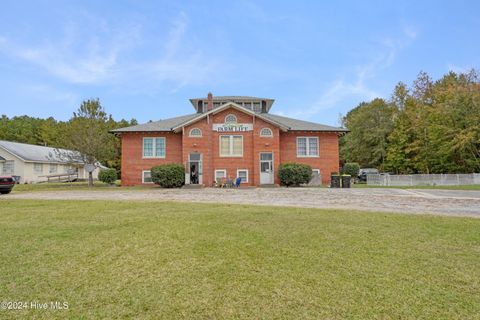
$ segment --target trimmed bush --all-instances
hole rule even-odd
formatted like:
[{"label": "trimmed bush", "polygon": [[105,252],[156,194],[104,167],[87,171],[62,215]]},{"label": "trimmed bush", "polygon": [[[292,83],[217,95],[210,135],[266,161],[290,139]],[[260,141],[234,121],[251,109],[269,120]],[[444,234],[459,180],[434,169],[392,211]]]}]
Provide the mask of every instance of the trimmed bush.
[{"label": "trimmed bush", "polygon": [[342,170],[342,173],[350,176],[355,178],[358,177],[360,167],[358,163],[345,163]]},{"label": "trimmed bush", "polygon": [[182,186],[185,182],[185,169],[183,165],[179,164],[165,164],[157,166],[151,168],[151,177],[153,182],[165,188],[177,188]]},{"label": "trimmed bush", "polygon": [[312,170],[310,166],[305,164],[293,163],[286,163],[280,165],[279,170],[279,177],[282,185],[291,186],[298,186],[302,184],[308,184],[312,177]]},{"label": "trimmed bush", "polygon": [[98,179],[103,182],[109,184],[114,184],[117,179],[118,178],[116,169],[110,168],[106,169],[101,169],[98,175]]}]

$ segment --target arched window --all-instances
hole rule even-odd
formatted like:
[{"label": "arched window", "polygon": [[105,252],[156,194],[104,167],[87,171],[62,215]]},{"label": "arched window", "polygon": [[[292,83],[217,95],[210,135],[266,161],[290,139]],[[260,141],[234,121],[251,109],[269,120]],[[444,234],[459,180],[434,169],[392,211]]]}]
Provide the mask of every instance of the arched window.
[{"label": "arched window", "polygon": [[271,129],[269,128],[262,128],[260,132],[260,136],[263,137],[272,137],[273,135],[273,133]]},{"label": "arched window", "polygon": [[202,135],[202,131],[198,128],[192,128],[189,133],[189,136],[192,137],[201,137]]},{"label": "arched window", "polygon": [[225,119],[225,123],[235,123],[237,122],[237,118],[234,114],[230,114],[226,116]]}]

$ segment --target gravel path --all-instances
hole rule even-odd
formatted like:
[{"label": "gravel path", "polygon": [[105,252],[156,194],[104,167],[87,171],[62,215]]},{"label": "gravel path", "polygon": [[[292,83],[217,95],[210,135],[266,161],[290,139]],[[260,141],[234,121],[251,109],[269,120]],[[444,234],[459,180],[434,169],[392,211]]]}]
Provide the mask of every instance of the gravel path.
[{"label": "gravel path", "polygon": [[86,191],[82,190],[60,191],[47,191],[12,194],[0,197],[2,199],[93,200],[109,200],[164,201],[199,202],[212,203],[229,203],[301,207],[316,208],[331,208],[404,213],[426,213],[440,215],[480,217],[480,191],[434,190],[418,189],[414,190],[394,189],[340,189],[318,188],[259,188],[237,189],[216,189],[212,188],[198,189],[173,189],[132,190],[117,188],[119,189]]}]

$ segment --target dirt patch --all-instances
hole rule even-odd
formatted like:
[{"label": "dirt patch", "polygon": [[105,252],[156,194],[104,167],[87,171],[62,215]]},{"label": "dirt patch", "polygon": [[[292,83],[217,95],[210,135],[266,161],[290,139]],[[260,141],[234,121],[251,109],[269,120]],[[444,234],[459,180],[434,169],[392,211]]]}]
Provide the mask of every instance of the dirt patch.
[{"label": "dirt patch", "polygon": [[480,217],[480,191],[424,190],[380,189],[340,189],[318,188],[259,188],[237,189],[217,189],[213,188],[197,189],[173,189],[130,190],[119,188],[115,190],[92,190],[50,191],[12,194],[0,197],[0,199],[89,200],[174,201],[265,205],[302,207],[313,208],[331,208],[403,213],[426,213],[440,215]]}]

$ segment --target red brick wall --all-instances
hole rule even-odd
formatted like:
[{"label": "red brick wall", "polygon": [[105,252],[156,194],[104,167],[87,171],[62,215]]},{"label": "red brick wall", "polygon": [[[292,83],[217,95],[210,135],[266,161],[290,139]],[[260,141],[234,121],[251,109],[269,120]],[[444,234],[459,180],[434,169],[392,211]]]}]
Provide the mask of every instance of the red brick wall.
[{"label": "red brick wall", "polygon": [[[150,170],[153,166],[168,163],[182,163],[182,135],[173,133],[161,132],[150,132],[148,133],[124,133],[121,135],[122,141],[122,185],[129,186],[142,184],[142,170]],[[164,158],[143,159],[143,137],[166,137],[166,157]]]},{"label": "red brick wall", "polygon": [[[211,166],[212,166],[211,159],[211,153],[212,127],[211,123],[210,118],[204,118],[188,126],[184,127],[183,132],[183,163],[185,164],[189,159],[189,153],[201,153],[203,158],[202,159],[202,164],[203,170],[202,174],[203,184],[209,186],[214,179],[213,176]],[[202,132],[202,137],[189,137],[190,130],[194,128],[199,128]]]},{"label": "red brick wall", "polygon": [[[212,173],[216,170],[226,169],[228,178],[235,179],[237,174],[237,169],[248,169],[249,180],[248,183],[242,185],[255,185],[252,179],[254,170],[253,138],[253,131],[241,132],[218,132],[214,131],[212,135],[213,167]],[[243,157],[221,157],[220,152],[219,143],[221,135],[239,135],[243,136]],[[230,114],[234,114],[237,118],[237,123],[253,123],[253,117],[234,108],[229,108],[211,116],[212,123],[225,123],[225,117]]]},{"label": "red brick wall", "polygon": [[[183,128],[183,133],[168,133],[164,132],[152,133],[122,133],[122,185],[137,185],[142,183],[142,170],[149,170],[153,166],[166,163],[177,163],[186,164],[190,153],[194,152],[203,154],[203,183],[207,186],[212,186],[214,182],[214,170],[227,169],[227,176],[236,179],[237,169],[247,169],[249,181],[245,185],[260,185],[260,152],[273,152],[275,183],[280,183],[278,176],[279,163],[294,162],[309,164],[313,169],[320,169],[323,183],[330,183],[330,173],[339,171],[339,160],[338,137],[336,133],[295,131],[287,132],[281,132],[279,128],[257,117],[242,112],[234,108],[229,108]],[[243,135],[243,157],[220,157],[219,139],[220,135],[232,135]],[[166,137],[166,159],[142,159],[143,137]],[[313,158],[298,158],[296,154],[296,140],[297,136],[319,136],[320,156]],[[238,123],[253,123],[253,131],[228,133],[213,132],[212,123],[224,123],[225,117],[229,114],[234,114],[237,118]],[[270,128],[274,134],[272,138],[260,137],[260,130],[265,127]],[[192,128],[198,128],[202,130],[202,138],[189,137],[189,133]]]},{"label": "red brick wall", "polygon": [[[281,161],[282,163],[289,162],[294,162],[308,164],[314,169],[320,169],[322,177],[322,183],[326,184],[330,183],[330,176],[332,172],[339,172],[339,153],[338,136],[336,133],[322,132],[288,131],[290,132],[281,133],[280,140],[281,149],[280,147]],[[296,148],[296,138],[302,136],[314,136],[319,137],[319,157],[297,157]]]},{"label": "red brick wall", "polygon": [[[256,117],[254,128],[254,139],[253,148],[255,156],[254,157],[254,185],[260,185],[260,153],[265,152],[272,152],[273,154],[274,183],[279,184],[278,171],[281,159],[280,150],[280,132],[279,128]],[[260,131],[264,128],[270,128],[273,133],[273,137],[260,137]]]}]

